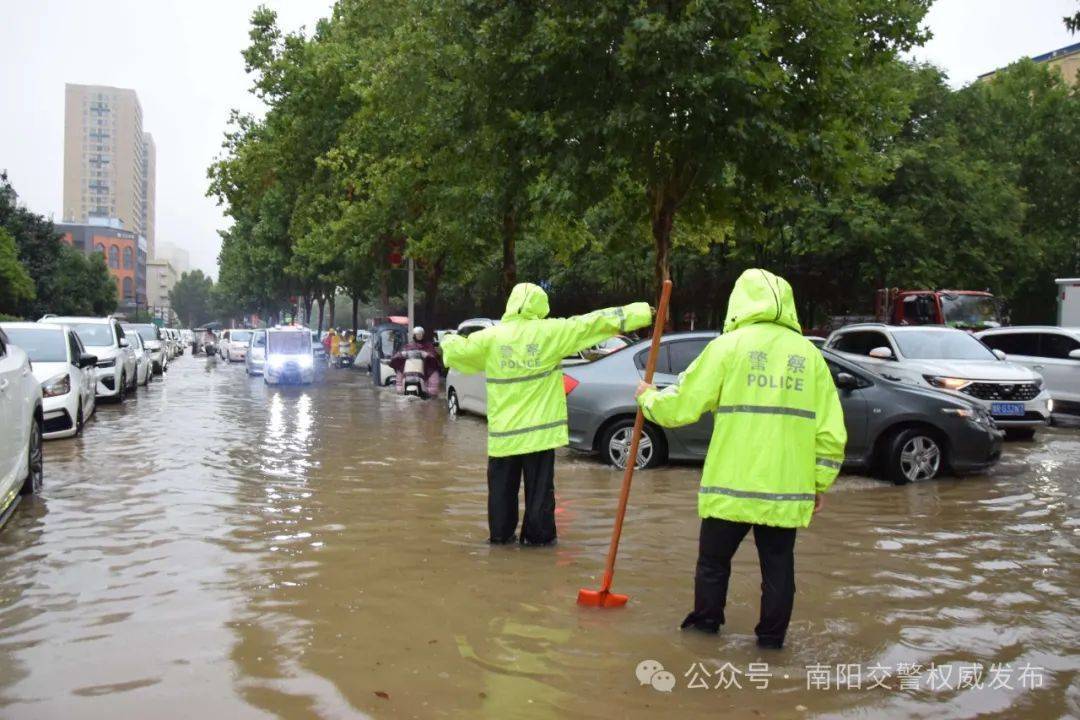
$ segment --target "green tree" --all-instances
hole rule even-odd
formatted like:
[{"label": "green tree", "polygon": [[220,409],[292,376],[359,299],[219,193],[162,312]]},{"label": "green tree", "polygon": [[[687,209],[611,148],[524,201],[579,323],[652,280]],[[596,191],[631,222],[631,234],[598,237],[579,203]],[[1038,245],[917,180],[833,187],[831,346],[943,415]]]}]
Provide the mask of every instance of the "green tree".
[{"label": "green tree", "polygon": [[67,315],[107,315],[117,308],[117,290],[115,281],[109,272],[103,254],[96,252],[87,255],[75,248],[61,243],[57,257],[55,274],[47,285],[52,298],[48,307],[48,312]]},{"label": "green tree", "polygon": [[492,21],[484,25],[489,43],[514,44],[507,74],[519,79],[519,93],[543,97],[551,110],[521,118],[540,136],[552,139],[542,148],[574,200],[589,198],[626,179],[637,185],[654,245],[654,277],[657,284],[668,276],[676,215],[699,227],[756,226],[761,203],[783,200],[799,182],[843,184],[874,162],[878,150],[867,141],[902,121],[907,93],[892,83],[898,54],[924,39],[919,27],[929,2],[882,3],[878,0],[836,0],[826,3],[724,0],[602,1],[584,4],[567,1],[538,5],[527,22],[499,20],[524,11],[521,4],[469,2],[490,9]]},{"label": "green tree", "polygon": [[38,317],[46,313],[79,314],[105,314],[115,309],[117,297],[116,286],[101,255],[97,253],[88,255],[64,243],[51,221],[19,205],[17,194],[4,173],[0,173],[0,228],[4,228],[15,241],[20,261],[34,282],[35,292],[15,305],[16,313],[24,317]]},{"label": "green tree", "polygon": [[212,319],[214,286],[213,280],[205,275],[200,269],[188,272],[184,272],[169,293],[170,304],[186,327],[194,328]]},{"label": "green tree", "polygon": [[19,260],[15,241],[11,234],[4,228],[0,227],[0,313],[14,313],[21,304],[33,300],[35,295],[35,284],[26,269]]}]

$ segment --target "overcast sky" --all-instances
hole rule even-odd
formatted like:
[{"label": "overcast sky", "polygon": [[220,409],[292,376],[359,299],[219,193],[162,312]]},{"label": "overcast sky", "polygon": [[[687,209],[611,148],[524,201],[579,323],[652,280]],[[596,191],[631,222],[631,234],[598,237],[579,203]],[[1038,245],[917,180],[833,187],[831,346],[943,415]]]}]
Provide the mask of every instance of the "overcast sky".
[{"label": "overcast sky", "polygon": [[[157,238],[188,248],[193,265],[216,275],[217,231],[226,224],[219,207],[206,195],[206,168],[218,151],[230,107],[257,112],[258,104],[249,94],[240,51],[247,43],[248,19],[258,0],[0,0],[0,43],[5,61],[0,66],[0,165],[29,209],[61,219],[64,83],[100,84],[136,89],[143,108],[145,130],[153,134],[157,148]],[[1080,41],[1066,32],[1060,18],[1077,10],[1077,0],[938,0],[926,20],[935,37],[914,56],[945,68],[956,87],[1025,55],[1035,55]],[[311,27],[316,18],[327,15],[331,0],[261,0],[277,11],[283,28]]]}]

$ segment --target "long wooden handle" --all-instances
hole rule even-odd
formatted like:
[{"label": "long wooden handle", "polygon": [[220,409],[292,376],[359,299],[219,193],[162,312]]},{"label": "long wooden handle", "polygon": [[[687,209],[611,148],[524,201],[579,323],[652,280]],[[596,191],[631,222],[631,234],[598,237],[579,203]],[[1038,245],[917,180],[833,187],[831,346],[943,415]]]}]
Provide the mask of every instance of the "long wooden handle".
[{"label": "long wooden handle", "polygon": [[[600,592],[609,592],[613,579],[614,567],[634,471],[636,464],[641,434],[643,430],[644,418],[642,411],[639,406],[636,414],[629,454],[626,462],[616,517]],[[672,282],[666,279],[663,284],[659,304],[657,308],[644,379],[646,383],[651,383],[654,375],[663,329],[665,327]]]}]

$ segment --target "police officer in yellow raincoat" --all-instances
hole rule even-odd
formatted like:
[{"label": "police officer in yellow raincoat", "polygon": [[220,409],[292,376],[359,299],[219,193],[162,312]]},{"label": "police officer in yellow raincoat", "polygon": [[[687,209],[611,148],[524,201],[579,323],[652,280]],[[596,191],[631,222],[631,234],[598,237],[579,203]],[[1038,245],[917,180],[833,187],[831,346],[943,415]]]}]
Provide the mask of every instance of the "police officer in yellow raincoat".
[{"label": "police officer in yellow raincoat", "polygon": [[701,521],[694,608],[681,625],[715,633],[723,623],[732,556],[743,538],[752,528],[763,578],[760,619],[755,629],[760,647],[782,648],[793,607],[795,580],[793,552],[797,527],[807,527],[825,492],[834,481],[843,462],[846,433],[842,411],[831,374],[820,352],[802,336],[790,285],[784,279],[758,268],[742,273],[731,293],[723,335],[712,341],[682,375],[678,383],[661,391],[641,383],[637,400],[648,421],[670,428],[693,423],[706,411],[714,415],[714,428],[697,498]]},{"label": "police officer in yellow raincoat", "polygon": [[450,335],[442,340],[443,364],[464,373],[486,372],[488,424],[488,517],[491,543],[512,542],[518,523],[518,491],[524,474],[525,514],[519,539],[524,544],[546,545],[556,541],[554,482],[554,449],[568,444],[567,409],[561,367],[561,359],[613,336],[649,325],[652,314],[649,304],[641,302],[569,318],[547,319],[550,304],[543,288],[523,282],[513,288],[500,324],[466,336]]}]

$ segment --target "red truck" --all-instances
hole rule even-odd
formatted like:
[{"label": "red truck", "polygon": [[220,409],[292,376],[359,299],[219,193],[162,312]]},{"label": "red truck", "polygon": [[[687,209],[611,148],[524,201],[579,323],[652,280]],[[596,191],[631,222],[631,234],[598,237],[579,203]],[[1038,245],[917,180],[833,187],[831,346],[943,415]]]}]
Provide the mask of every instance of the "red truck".
[{"label": "red truck", "polygon": [[875,302],[875,314],[877,321],[897,325],[921,325],[936,324],[976,331],[1006,324],[1004,304],[989,292],[958,290],[901,290],[897,288],[877,290]]}]

